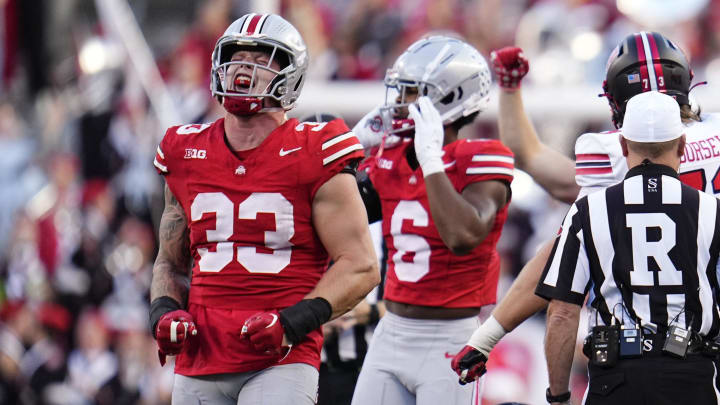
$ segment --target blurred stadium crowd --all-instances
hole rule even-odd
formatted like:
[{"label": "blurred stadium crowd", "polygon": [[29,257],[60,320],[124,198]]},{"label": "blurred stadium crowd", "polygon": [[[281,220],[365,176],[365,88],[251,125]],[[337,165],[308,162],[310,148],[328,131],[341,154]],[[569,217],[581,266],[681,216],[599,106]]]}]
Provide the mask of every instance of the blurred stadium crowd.
[{"label": "blurred stadium crowd", "polygon": [[[247,12],[276,11],[298,27],[310,49],[310,85],[338,81],[381,81],[387,68],[408,45],[429,31],[455,31],[487,56],[492,49],[513,44],[523,47],[531,62],[530,85],[574,86],[588,83],[599,90],[609,49],[628,33],[645,28],[658,29],[689,52],[697,77],[720,76],[720,0],[690,0],[679,8],[670,1],[655,1],[655,6],[638,13],[636,8],[647,1],[575,0],[300,0],[264,1],[212,0],[107,0],[0,0],[0,255],[0,404],[169,404],[173,368],[159,368],[155,344],[147,330],[148,290],[156,247],[155,227],[162,209],[162,181],[151,166],[156,144],[169,124],[211,121],[221,113],[208,91],[211,53],[215,42],[229,22]],[[543,403],[546,379],[541,348],[543,324],[523,326],[492,353],[484,405],[510,400]],[[519,175],[514,185],[513,204],[500,246],[505,259],[502,286],[506,287],[542,239],[556,229],[566,206],[549,199],[532,181]],[[609,113],[606,119],[569,128],[573,133],[553,140],[566,151],[583,130],[610,128]],[[495,122],[485,121],[464,136],[495,137]],[[564,123],[539,122],[538,127],[555,129]],[[350,125],[367,111],[358,110],[354,116],[345,117]],[[132,37],[130,28],[137,23],[143,35]],[[585,384],[583,366],[574,384]],[[141,57],[147,49],[151,59]]]}]

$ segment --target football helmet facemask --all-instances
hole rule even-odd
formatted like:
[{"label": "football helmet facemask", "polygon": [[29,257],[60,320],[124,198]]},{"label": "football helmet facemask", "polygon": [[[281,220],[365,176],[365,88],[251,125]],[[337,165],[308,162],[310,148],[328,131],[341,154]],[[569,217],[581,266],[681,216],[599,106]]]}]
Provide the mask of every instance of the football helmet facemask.
[{"label": "football helmet facemask", "polygon": [[649,91],[658,91],[672,96],[681,106],[690,104],[688,95],[691,88],[693,73],[684,52],[671,41],[659,33],[642,31],[627,36],[611,53],[606,66],[606,78],[603,84],[603,96],[607,97],[611,109],[613,122],[616,128],[621,128],[627,102],[634,95]]},{"label": "football helmet facemask", "polygon": [[[211,83],[211,92],[223,105],[228,112],[238,115],[249,115],[261,112],[284,110],[289,110],[294,107],[303,85],[308,63],[307,47],[297,29],[280,16],[272,14],[247,14],[234,21],[216,43],[212,56]],[[242,49],[256,50],[267,52],[269,56],[267,64],[260,64],[249,61],[231,61],[233,54]],[[275,76],[262,90],[257,88],[258,74],[261,70],[269,72]],[[242,93],[231,89],[227,79],[235,80],[248,92]],[[244,71],[251,71],[249,82],[246,74],[231,73],[239,71],[241,67],[250,67]],[[277,101],[281,108],[267,104],[267,98]],[[272,61],[277,61],[280,66],[279,70],[271,68]],[[239,77],[227,78],[229,73]]]},{"label": "football helmet facemask", "polygon": [[407,116],[407,106],[415,100],[408,98],[412,95],[428,96],[440,114],[444,125],[450,124],[460,118],[485,109],[489,102],[489,95],[491,84],[491,76],[487,63],[480,53],[470,45],[456,38],[444,36],[431,36],[415,42],[399,57],[391,69],[387,71],[384,82],[386,87],[386,102],[381,111],[387,132],[403,136],[412,136],[414,124]]}]

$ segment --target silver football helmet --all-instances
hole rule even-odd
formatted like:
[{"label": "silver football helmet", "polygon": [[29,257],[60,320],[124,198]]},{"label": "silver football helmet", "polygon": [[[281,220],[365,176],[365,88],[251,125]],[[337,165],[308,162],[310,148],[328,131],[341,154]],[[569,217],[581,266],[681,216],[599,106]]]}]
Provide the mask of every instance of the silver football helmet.
[{"label": "silver football helmet", "polygon": [[[211,85],[212,95],[218,98],[228,112],[240,115],[247,115],[259,112],[278,110],[264,104],[264,99],[271,98],[278,101],[282,110],[289,110],[294,107],[303,85],[308,63],[307,46],[296,28],[283,18],[273,14],[247,14],[234,21],[216,43],[212,56]],[[260,64],[248,61],[232,61],[233,54],[243,47],[268,51],[270,56],[267,63]],[[234,78],[227,77],[230,71],[239,69],[240,65],[249,67],[253,70],[248,82],[246,77],[242,77],[242,87],[247,89],[246,93],[231,90],[229,84]],[[259,69],[268,71],[276,75],[264,89],[256,89]],[[275,59],[280,65],[279,71],[270,67]]]},{"label": "silver football helmet", "polygon": [[391,133],[403,133],[415,127],[413,121],[397,115],[400,109],[408,106],[407,96],[409,92],[417,92],[418,96],[428,96],[441,115],[444,126],[460,118],[485,109],[489,103],[489,95],[491,84],[491,75],[485,59],[474,47],[456,38],[445,36],[432,36],[416,41],[398,58],[392,68],[388,69],[385,77],[386,93],[386,103],[382,111],[384,123],[392,123],[392,128],[386,128]]}]

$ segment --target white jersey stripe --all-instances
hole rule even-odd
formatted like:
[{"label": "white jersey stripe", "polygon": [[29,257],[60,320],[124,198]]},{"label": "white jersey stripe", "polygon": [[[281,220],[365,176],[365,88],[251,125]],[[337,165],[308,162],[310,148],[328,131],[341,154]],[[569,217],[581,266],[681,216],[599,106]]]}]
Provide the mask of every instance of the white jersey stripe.
[{"label": "white jersey stripe", "polygon": [[624,183],[624,201],[626,205],[642,204],[644,203],[643,186],[643,175],[637,175],[628,179]]},{"label": "white jersey stripe", "polygon": [[161,159],[165,159],[164,153],[162,151],[159,146],[158,144],[157,151],[157,152]]},{"label": "white jersey stripe", "polygon": [[161,170],[162,172],[167,173],[167,167],[158,162],[157,158],[155,158],[153,162],[154,166]]},{"label": "white jersey stripe", "polygon": [[322,150],[325,150],[330,147],[354,136],[354,135],[352,131],[343,134],[335,137],[327,141],[322,144]]},{"label": "white jersey stripe", "polygon": [[700,293],[699,296],[702,309],[702,321],[701,328],[698,332],[703,335],[707,334],[712,324],[714,309],[712,299],[712,290],[706,275],[706,267],[710,260],[710,250],[699,248],[703,246],[710,246],[714,237],[716,217],[716,202],[715,198],[702,198],[706,195],[701,194],[699,200],[698,220],[697,243],[697,269]]},{"label": "white jersey stripe", "polygon": [[603,274],[604,280],[600,288],[600,296],[603,297],[608,307],[611,311],[618,302],[621,302],[621,296],[612,273],[612,266],[615,254],[615,250],[612,241],[606,201],[606,190],[587,195],[588,203],[589,217],[593,240],[601,270]]},{"label": "white jersey stripe", "polygon": [[323,165],[326,165],[331,162],[356,150],[362,150],[363,146],[360,144],[354,144],[341,150],[329,156],[323,160]]},{"label": "white jersey stripe", "polygon": [[503,155],[474,155],[472,159],[473,162],[492,162],[494,161],[511,164],[514,164],[514,159],[511,157]]},{"label": "white jersey stripe", "polygon": [[649,77],[650,85],[652,91],[657,91],[657,83],[653,60],[653,56],[650,47],[649,41],[647,37],[647,33],[643,30],[640,34],[642,39],[647,67]]},{"label": "white jersey stripe", "polygon": [[[685,294],[672,294],[668,293],[666,296],[667,303],[666,308],[667,314],[668,324],[672,324],[671,322],[675,322],[679,325],[685,327],[686,323],[685,324],[686,318],[684,308],[686,300]],[[704,307],[702,312],[705,313]]]},{"label": "white jersey stripe", "polygon": [[581,294],[585,294],[585,289],[590,279],[589,262],[584,242],[583,231],[579,230],[576,235],[580,243],[578,258],[574,272],[571,291]]},{"label": "white jersey stripe", "polygon": [[681,182],[674,178],[669,176],[663,175],[662,178],[662,204],[681,204],[682,188]]},{"label": "white jersey stripe", "polygon": [[514,174],[513,169],[501,167],[470,167],[466,170],[466,174],[470,175],[471,174],[501,174],[511,176]]},{"label": "white jersey stripe", "polygon": [[557,246],[555,254],[552,257],[552,261],[543,281],[544,284],[554,287],[556,287],[559,276],[560,265],[562,257],[562,254],[557,254],[564,249],[569,231],[572,224],[573,217],[577,212],[577,207],[574,203],[569,210],[562,225],[563,230],[557,242],[556,241]]},{"label": "white jersey stripe", "polygon": [[632,308],[636,314],[639,319],[642,326],[649,326],[656,331],[658,326],[650,321],[651,317],[650,308],[650,294],[640,294],[633,292]]}]

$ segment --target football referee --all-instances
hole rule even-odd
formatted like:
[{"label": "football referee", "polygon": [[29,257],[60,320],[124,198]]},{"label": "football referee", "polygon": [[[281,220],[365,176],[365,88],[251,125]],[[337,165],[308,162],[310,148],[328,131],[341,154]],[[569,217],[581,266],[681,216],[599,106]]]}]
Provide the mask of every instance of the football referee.
[{"label": "football referee", "polygon": [[630,99],[620,137],[620,143],[630,169],[623,182],[580,199],[570,208],[535,293],[549,300],[545,346],[550,383],[547,393],[549,403],[569,403],[569,378],[576,340],[580,309],[588,292],[591,309],[590,332],[585,342],[584,351],[589,358],[589,383],[583,404],[719,404],[717,346],[714,341],[720,330],[717,265],[720,248],[720,205],[717,199],[680,183],[677,172],[685,143],[678,104],[669,96],[656,92],[645,92]]}]

